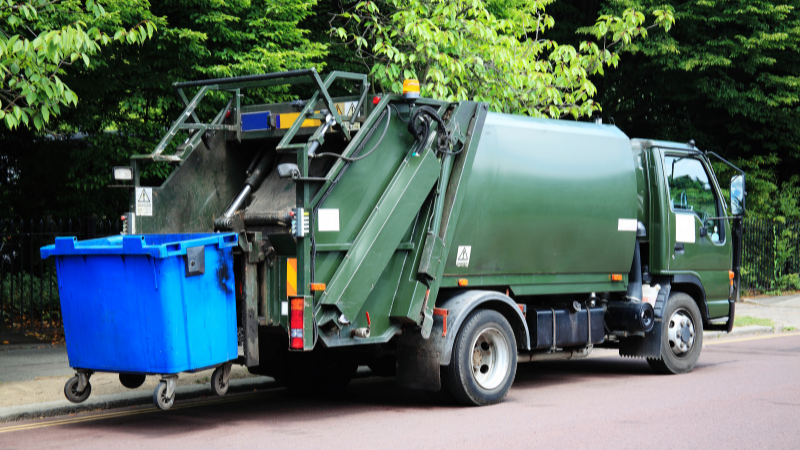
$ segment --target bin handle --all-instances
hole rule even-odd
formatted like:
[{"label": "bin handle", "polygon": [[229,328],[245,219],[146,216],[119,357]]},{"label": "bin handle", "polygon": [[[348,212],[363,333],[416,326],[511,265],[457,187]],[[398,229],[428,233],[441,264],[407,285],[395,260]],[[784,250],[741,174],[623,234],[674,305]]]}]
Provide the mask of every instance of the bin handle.
[{"label": "bin handle", "polygon": [[238,242],[238,235],[233,233],[229,234],[226,234],[222,236],[220,240],[219,245],[220,248],[225,247],[230,247],[235,246]]},{"label": "bin handle", "polygon": [[149,263],[153,269],[154,273],[154,281],[155,289],[158,290],[158,279],[157,270],[154,263],[154,258],[150,255],[146,255],[147,258]]}]

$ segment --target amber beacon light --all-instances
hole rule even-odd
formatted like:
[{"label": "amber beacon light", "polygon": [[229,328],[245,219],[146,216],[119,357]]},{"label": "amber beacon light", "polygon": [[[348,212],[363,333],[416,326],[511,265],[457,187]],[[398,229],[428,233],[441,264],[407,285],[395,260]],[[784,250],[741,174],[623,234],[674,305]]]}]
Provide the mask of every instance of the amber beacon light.
[{"label": "amber beacon light", "polygon": [[403,90],[402,97],[406,100],[412,102],[420,98],[420,85],[418,80],[414,79],[406,79],[403,83]]}]

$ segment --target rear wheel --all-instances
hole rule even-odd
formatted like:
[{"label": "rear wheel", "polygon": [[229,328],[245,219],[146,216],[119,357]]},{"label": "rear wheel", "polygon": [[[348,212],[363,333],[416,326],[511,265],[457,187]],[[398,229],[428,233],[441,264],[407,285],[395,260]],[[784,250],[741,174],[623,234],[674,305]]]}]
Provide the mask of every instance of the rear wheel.
[{"label": "rear wheel", "polygon": [[696,364],[701,352],[703,340],[703,326],[700,311],[695,301],[688,295],[684,293],[674,293],[670,297],[666,307],[662,329],[661,359],[648,358],[648,363],[654,371],[664,374],[678,374],[691,372]]},{"label": "rear wheel", "polygon": [[211,388],[213,393],[218,396],[223,396],[227,393],[230,383],[224,380],[224,369],[225,371],[224,365],[216,368],[212,374],[211,381]]},{"label": "rear wheel", "polygon": [[167,386],[166,382],[162,381],[157,386],[154,391],[153,398],[154,404],[160,409],[165,411],[171,408],[174,403],[175,397],[175,393],[173,392],[172,396],[168,397],[167,394]]},{"label": "rear wheel", "polygon": [[506,396],[514,380],[517,364],[517,351],[516,342],[512,328],[504,316],[494,310],[481,310],[471,314],[459,331],[452,352],[450,364],[444,371],[444,383],[456,400],[463,404],[479,406],[498,403]]}]

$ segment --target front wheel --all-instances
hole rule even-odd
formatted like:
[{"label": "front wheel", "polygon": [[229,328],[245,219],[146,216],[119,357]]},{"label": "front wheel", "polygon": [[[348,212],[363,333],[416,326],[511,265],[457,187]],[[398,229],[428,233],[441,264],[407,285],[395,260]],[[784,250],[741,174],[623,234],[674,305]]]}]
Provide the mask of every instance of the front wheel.
[{"label": "front wheel", "polygon": [[492,310],[479,310],[469,317],[459,331],[452,352],[450,364],[444,371],[444,385],[461,404],[480,406],[498,403],[507,395],[515,377],[517,365],[517,348],[513,331],[508,321],[502,314]]},{"label": "front wheel", "polygon": [[87,381],[86,385],[83,391],[78,391],[79,380],[77,376],[74,376],[67,381],[64,388],[64,392],[66,397],[70,402],[75,403],[82,403],[88,399],[91,393],[91,384]]},{"label": "front wheel", "polygon": [[695,301],[688,295],[684,293],[674,293],[670,297],[666,307],[662,329],[661,359],[648,358],[648,362],[652,369],[658,373],[667,374],[676,374],[687,373],[693,370],[699,358],[703,342],[703,326],[701,313]]}]

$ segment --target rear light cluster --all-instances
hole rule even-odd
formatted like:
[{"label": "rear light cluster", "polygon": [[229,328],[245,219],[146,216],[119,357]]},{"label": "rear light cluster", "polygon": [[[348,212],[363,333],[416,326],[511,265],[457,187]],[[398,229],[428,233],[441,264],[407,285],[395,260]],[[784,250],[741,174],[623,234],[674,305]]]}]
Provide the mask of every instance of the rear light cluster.
[{"label": "rear light cluster", "polygon": [[304,298],[296,298],[291,299],[290,312],[290,349],[298,349],[302,350],[304,348],[303,337],[303,328]]}]

